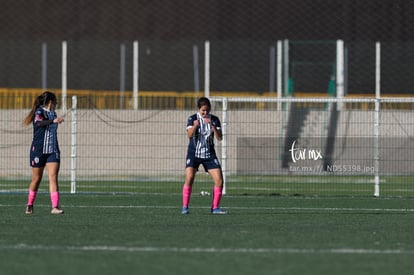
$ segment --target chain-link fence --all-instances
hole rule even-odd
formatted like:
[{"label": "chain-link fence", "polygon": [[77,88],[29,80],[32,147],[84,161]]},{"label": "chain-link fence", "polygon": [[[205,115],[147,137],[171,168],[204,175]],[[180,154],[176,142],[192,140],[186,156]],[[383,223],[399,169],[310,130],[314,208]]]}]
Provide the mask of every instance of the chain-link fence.
[{"label": "chain-link fence", "polygon": [[186,0],[174,1],[152,0],[91,0],[87,1],[69,0],[39,0],[35,1],[17,0],[2,1],[2,10],[0,35],[1,39],[24,40],[115,40],[122,41],[143,40],[177,40],[186,39],[209,40],[276,40],[280,39],[301,40],[333,40],[342,39],[346,41],[413,41],[414,34],[413,30],[414,22],[413,14],[414,8],[412,1],[402,0],[366,0],[362,1],[346,0],[319,0],[315,1],[299,0],[262,0],[258,1],[246,0]]},{"label": "chain-link fence", "polygon": [[[345,99],[339,100],[330,98],[310,99],[212,98],[213,112],[222,119],[224,139],[216,144],[217,152],[222,165],[228,194],[285,194],[373,196],[375,188],[381,188],[381,196],[413,196],[414,192],[412,181],[414,171],[411,164],[413,160],[413,99],[390,98],[386,99]],[[185,134],[185,119],[196,110],[101,110],[93,108],[83,109],[72,108],[65,116],[66,121],[58,127],[62,159],[60,175],[62,191],[120,193],[152,192],[163,193],[179,193],[182,186],[186,148],[188,140]],[[21,120],[29,110],[1,110],[0,145],[1,160],[0,171],[1,192],[25,191],[31,173],[28,161],[28,151],[32,136],[31,127],[21,127]],[[411,108],[404,110],[382,108],[387,102],[398,104],[411,104]],[[358,103],[370,103],[366,109],[346,109],[347,104]],[[204,169],[200,168],[197,188],[205,187]],[[79,97],[79,102],[88,100]]]},{"label": "chain-link fence", "polygon": [[[311,94],[335,95],[336,63],[336,41],[288,41],[289,49],[287,56],[289,60],[288,67],[279,67],[278,63],[285,57],[277,53],[277,41],[245,41],[210,41],[208,80],[206,78],[205,41],[140,41],[137,59],[133,57],[133,41],[121,43],[117,42],[76,41],[67,43],[66,85],[70,89],[79,90],[133,92],[135,79],[137,83],[137,92],[191,92],[196,97],[204,93],[206,80],[211,92],[228,92],[237,95],[277,95],[279,69],[289,74],[289,95]],[[35,88],[61,90],[63,80],[62,69],[62,42],[0,41],[0,87],[26,90]],[[412,79],[414,79],[412,67],[414,63],[414,52],[411,42],[397,43],[381,43],[380,62],[380,73],[381,94],[390,95],[404,94],[408,95],[413,93]],[[375,96],[376,42],[345,42],[345,95]],[[137,72],[133,70],[135,61],[138,66]]]},{"label": "chain-link fence", "polygon": [[[411,1],[399,0],[374,1],[330,0],[311,1],[301,0],[266,0],[253,2],[248,0],[207,1],[195,0],[172,1],[94,0],[90,1],[44,0],[35,1],[15,0],[3,2],[0,23],[0,108],[3,120],[1,128],[2,174],[11,179],[27,179],[27,170],[21,165],[26,157],[23,148],[29,141],[29,130],[18,127],[22,116],[32,104],[35,96],[45,89],[51,89],[59,95],[62,110],[71,114],[72,95],[79,96],[78,108],[82,137],[79,144],[83,176],[88,177],[102,175],[119,178],[145,174],[145,180],[156,173],[160,191],[179,168],[180,157],[172,158],[172,154],[179,155],[185,146],[180,127],[188,110],[193,109],[195,99],[202,95],[230,97],[255,97],[252,101],[244,100],[228,102],[231,116],[228,135],[242,139],[233,141],[233,150],[240,143],[261,145],[254,152],[235,149],[234,155],[256,156],[255,163],[235,156],[229,172],[244,176],[236,181],[246,183],[245,190],[261,190],[259,185],[250,186],[249,182],[260,167],[265,169],[273,162],[263,162],[259,155],[266,152],[266,146],[274,133],[262,132],[260,126],[267,127],[277,125],[283,128],[278,134],[287,133],[285,128],[288,117],[283,97],[338,97],[338,87],[345,97],[408,96],[413,95],[414,33],[414,5]],[[400,133],[404,142],[412,137],[412,125],[409,121],[413,103],[408,100],[404,102],[381,101],[381,114],[390,127],[383,129]],[[374,101],[350,101],[343,104],[340,130],[366,131],[358,116],[368,118],[367,125],[373,125]],[[309,118],[301,127],[317,129],[313,136],[326,135],[326,126],[332,114],[325,108],[328,104],[310,104],[303,102],[296,104],[299,119]],[[255,130],[260,137],[241,136],[238,129]],[[282,189],[267,180],[263,187],[270,192]],[[63,138],[69,145],[69,128],[62,126]],[[412,189],[404,178],[402,188],[409,194]],[[62,176],[70,175],[67,163],[62,166]],[[154,126],[163,128],[163,132],[151,132]],[[104,156],[99,155],[109,147],[112,153]],[[121,180],[125,191],[129,191],[125,184],[132,180]],[[64,155],[69,156],[69,147],[63,147]],[[364,195],[372,190],[364,184]],[[107,145],[119,137],[119,144]],[[99,161],[102,166],[90,168]],[[393,182],[401,183],[401,179],[393,178]],[[345,166],[330,166],[333,170]],[[342,137],[340,144],[349,141]],[[171,135],[175,143],[169,144]],[[283,176],[282,183],[289,178]]]},{"label": "chain-link fence", "polygon": [[[289,77],[289,93],[299,95],[303,93],[332,94],[336,59],[335,40],[342,39],[345,45],[345,94],[373,95],[375,88],[375,69],[376,61],[375,42],[381,42],[381,94],[412,94],[414,52],[412,48],[414,19],[414,3],[402,0],[367,1],[335,0],[307,1],[303,0],[223,1],[134,1],[130,0],[112,1],[29,1],[18,0],[3,2],[0,33],[0,88],[22,88],[61,89],[64,81],[69,89],[104,91],[132,91],[135,87],[140,91],[204,92],[206,85],[212,91],[232,92],[238,95],[245,93],[265,94],[278,92],[277,77],[282,69]],[[277,62],[283,62],[277,52],[277,41],[288,41],[289,51],[283,58],[289,59],[288,67],[279,67]],[[67,41],[67,68],[62,67],[62,41]],[[136,59],[133,46],[134,41],[140,42]],[[207,58],[205,46],[205,41],[210,41],[210,53]],[[67,70],[67,80],[63,80],[62,70]],[[208,84],[205,78],[209,72]],[[210,64],[207,72],[206,63]]]}]

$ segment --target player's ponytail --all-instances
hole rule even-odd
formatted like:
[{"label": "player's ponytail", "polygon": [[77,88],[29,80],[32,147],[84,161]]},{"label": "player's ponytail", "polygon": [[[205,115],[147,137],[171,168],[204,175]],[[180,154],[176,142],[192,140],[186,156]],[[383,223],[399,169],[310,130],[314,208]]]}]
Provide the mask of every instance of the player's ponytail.
[{"label": "player's ponytail", "polygon": [[28,115],[24,118],[23,123],[23,125],[29,125],[32,123],[36,109],[40,107],[41,106],[45,106],[51,101],[55,104],[57,100],[55,94],[51,92],[47,91],[46,91],[37,97],[36,98],[34,102],[31,110]]}]

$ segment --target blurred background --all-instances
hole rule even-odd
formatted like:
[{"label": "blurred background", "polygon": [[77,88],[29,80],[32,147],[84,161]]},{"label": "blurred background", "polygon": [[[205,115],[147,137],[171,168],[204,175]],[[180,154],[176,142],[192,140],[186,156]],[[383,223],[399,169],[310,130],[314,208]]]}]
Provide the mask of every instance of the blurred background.
[{"label": "blurred background", "polygon": [[414,26],[414,2],[402,0],[366,0],[362,1],[346,0],[261,0],[257,1],[245,0],[182,0],[178,1],[148,0],[39,0],[35,1],[19,0],[3,0],[0,21],[0,91],[26,92],[30,89],[53,89],[59,91],[62,87],[62,41],[67,41],[67,88],[91,92],[116,91],[133,91],[133,41],[139,42],[139,91],[160,92],[196,93],[204,91],[205,55],[205,42],[210,41],[210,90],[239,96],[250,95],[274,95],[278,92],[276,82],[277,68],[276,41],[289,41],[289,94],[296,96],[332,93],[329,85],[335,76],[336,40],[343,40],[345,45],[345,95],[374,95],[375,83],[375,42],[381,42],[381,94],[412,94],[414,74],[414,50],[413,46]]},{"label": "blurred background", "polygon": [[[382,194],[413,197],[412,172],[413,140],[414,78],[414,1],[400,0],[178,0],[0,0],[0,154],[0,180],[5,191],[26,191],[30,173],[27,150],[32,138],[32,127],[22,127],[21,122],[36,98],[45,89],[54,91],[59,97],[59,114],[65,115],[65,123],[58,127],[62,154],[62,190],[73,192],[74,182],[80,192],[181,192],[185,153],[188,142],[185,132],[187,116],[196,111],[195,100],[202,95],[212,96],[213,110],[222,120],[225,139],[217,147],[230,193],[369,195],[378,190],[381,175]],[[297,140],[305,148],[321,151],[324,159],[293,166],[290,151]],[[200,180],[209,183],[209,176]]]}]

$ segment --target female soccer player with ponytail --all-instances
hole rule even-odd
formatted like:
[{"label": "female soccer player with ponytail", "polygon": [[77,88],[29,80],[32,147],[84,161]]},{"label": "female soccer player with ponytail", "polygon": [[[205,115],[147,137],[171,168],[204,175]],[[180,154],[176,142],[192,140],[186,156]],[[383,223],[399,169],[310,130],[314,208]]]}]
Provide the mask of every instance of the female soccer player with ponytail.
[{"label": "female soccer player with ponytail", "polygon": [[210,114],[211,104],[208,98],[202,97],[197,101],[198,113],[191,115],[187,121],[187,136],[189,139],[189,143],[187,151],[185,175],[185,181],[183,186],[182,197],[183,201],[182,214],[189,214],[189,204],[192,191],[192,187],[198,167],[202,164],[204,168],[211,176],[214,182],[213,193],[213,197],[211,209],[211,214],[226,214],[228,213],[220,208],[220,202],[222,195],[223,179],[221,166],[217,158],[214,146],[214,135],[218,141],[222,139],[221,123],[218,117]]},{"label": "female soccer player with ponytail", "polygon": [[28,200],[25,213],[29,215],[33,213],[33,207],[39,186],[42,179],[44,168],[48,169],[49,183],[49,189],[52,207],[51,214],[64,214],[63,210],[59,208],[59,198],[58,175],[60,164],[60,153],[57,136],[57,126],[65,120],[61,117],[57,117],[55,110],[57,103],[56,94],[46,91],[37,97],[30,112],[23,121],[23,125],[33,125],[33,138],[30,150],[30,165],[32,168],[32,177],[29,189]]}]

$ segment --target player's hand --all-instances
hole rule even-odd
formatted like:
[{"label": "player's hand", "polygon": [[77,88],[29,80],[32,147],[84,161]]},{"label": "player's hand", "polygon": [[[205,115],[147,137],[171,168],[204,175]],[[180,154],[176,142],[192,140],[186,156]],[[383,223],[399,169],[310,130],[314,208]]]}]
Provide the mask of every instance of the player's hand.
[{"label": "player's hand", "polygon": [[63,117],[59,117],[53,120],[54,123],[59,123],[59,124],[63,122],[64,120],[64,118]]},{"label": "player's hand", "polygon": [[203,118],[204,122],[211,125],[211,117],[209,116],[207,116]]},{"label": "player's hand", "polygon": [[198,120],[194,120],[193,125],[195,127],[199,126],[199,124],[200,124]]}]

